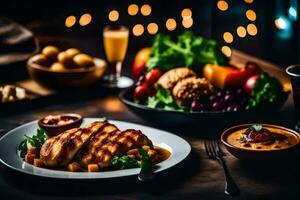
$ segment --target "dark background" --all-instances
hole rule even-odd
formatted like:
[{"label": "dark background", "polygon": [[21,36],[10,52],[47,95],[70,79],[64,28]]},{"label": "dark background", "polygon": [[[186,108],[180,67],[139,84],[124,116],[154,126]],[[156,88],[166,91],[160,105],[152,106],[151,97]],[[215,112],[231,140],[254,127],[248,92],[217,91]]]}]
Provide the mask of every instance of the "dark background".
[{"label": "dark background", "polygon": [[[216,5],[218,1],[212,0],[175,0],[171,1],[155,0],[89,0],[82,1],[60,0],[45,1],[35,0],[18,1],[13,0],[1,2],[0,11],[0,16],[8,17],[13,19],[27,27],[35,33],[42,46],[46,44],[64,44],[71,40],[75,40],[79,47],[92,54],[103,57],[102,42],[101,33],[104,25],[111,24],[121,24],[126,25],[131,29],[135,24],[140,23],[146,26],[151,22],[156,22],[159,27],[159,33],[163,32],[174,35],[181,33],[185,30],[181,23],[181,11],[185,8],[190,8],[193,12],[193,16],[194,24],[190,29],[199,34],[217,39],[221,45],[225,45],[222,35],[226,31],[231,32],[234,37],[234,41],[229,46],[259,57],[269,60],[284,67],[290,64],[299,62],[299,25],[299,19],[290,16],[289,11],[291,7],[298,12],[298,0],[254,0],[253,3],[247,3],[242,0],[226,0],[229,6],[228,10],[224,12],[219,10]],[[129,53],[135,53],[140,47],[149,46],[154,36],[149,34],[145,31],[143,35],[136,37],[132,35],[130,39]],[[127,7],[132,3],[136,4],[140,7],[146,3],[152,6],[152,13],[146,17],[141,15],[140,12],[134,16],[127,15]],[[236,28],[240,25],[245,27],[250,23],[256,24],[259,33],[255,36],[248,35],[244,38],[239,38],[236,33]],[[90,13],[92,16],[92,22],[86,26],[81,26],[77,23],[80,16],[85,13]],[[177,22],[177,29],[171,32],[167,30],[165,26],[165,21],[172,16]],[[286,20],[287,26],[283,31],[275,27],[274,20],[280,16]],[[113,9],[118,10],[120,14],[119,20],[113,23],[108,20],[108,12]],[[65,19],[70,15],[74,15],[77,20],[76,24],[70,28],[65,27]],[[257,19],[253,22],[249,21],[245,15],[246,9],[251,9],[255,11],[257,15]]]}]

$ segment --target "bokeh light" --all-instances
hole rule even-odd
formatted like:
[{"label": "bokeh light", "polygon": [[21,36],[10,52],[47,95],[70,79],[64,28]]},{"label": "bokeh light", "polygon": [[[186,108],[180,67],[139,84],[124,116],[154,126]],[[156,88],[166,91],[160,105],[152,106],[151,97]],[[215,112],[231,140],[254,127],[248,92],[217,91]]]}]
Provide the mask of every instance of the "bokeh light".
[{"label": "bokeh light", "polygon": [[183,18],[182,23],[182,24],[184,28],[188,28],[192,27],[193,23],[193,18],[191,17],[187,17],[189,18]]},{"label": "bokeh light", "polygon": [[119,12],[116,10],[111,10],[109,13],[108,17],[110,21],[114,21],[113,22],[118,20],[119,18]]},{"label": "bokeh light", "polygon": [[75,25],[76,21],[76,17],[72,15],[70,16],[68,16],[65,21],[65,26],[69,28]]},{"label": "bokeh light", "polygon": [[148,33],[153,35],[157,33],[158,31],[158,25],[155,23],[149,23],[147,27]]},{"label": "bokeh light", "polygon": [[181,15],[183,19],[192,17],[192,13],[191,9],[187,8],[186,8],[182,10]]},{"label": "bokeh light", "polygon": [[86,13],[82,15],[79,20],[79,24],[82,26],[85,26],[89,24],[92,20],[92,18],[91,14],[87,13]]},{"label": "bokeh light", "polygon": [[252,10],[250,9],[246,11],[246,17],[251,21],[255,21],[256,19],[256,13]]},{"label": "bokeh light", "polygon": [[147,4],[145,4],[141,7],[141,11],[140,9],[142,15],[145,16],[147,16],[151,14],[152,10],[151,6]]},{"label": "bokeh light", "polygon": [[166,21],[166,28],[170,31],[172,31],[176,29],[177,24],[175,20],[176,19],[170,18]]},{"label": "bokeh light", "polygon": [[137,14],[139,9],[137,5],[136,4],[132,4],[128,6],[128,14],[132,16],[133,16]]},{"label": "bokeh light", "polygon": [[242,38],[244,38],[246,36],[247,32],[245,28],[246,27],[240,26],[236,28],[238,29],[235,31],[237,31],[237,35]]},{"label": "bokeh light", "polygon": [[274,23],[276,27],[276,28],[281,29],[281,30],[286,28],[287,27],[287,23],[285,19],[280,17],[280,18],[275,19]]},{"label": "bokeh light", "polygon": [[133,27],[132,31],[134,36],[141,36],[144,32],[144,28],[142,24],[137,24]]},{"label": "bokeh light", "polygon": [[224,11],[228,10],[228,3],[225,1],[223,0],[221,0],[217,2],[217,6],[219,10]]},{"label": "bokeh light", "polygon": [[253,3],[254,0],[245,0],[243,1],[249,4]]},{"label": "bokeh light", "polygon": [[231,48],[227,46],[223,46],[221,49],[222,52],[225,56],[230,57],[232,53],[231,49],[229,49]]},{"label": "bokeh light", "polygon": [[224,41],[228,43],[232,43],[233,41],[233,35],[229,32],[225,32],[223,35],[223,37]]},{"label": "bokeh light", "polygon": [[252,24],[248,24],[247,27],[247,31],[249,35],[254,36],[257,34],[258,30],[256,26],[257,25]]}]

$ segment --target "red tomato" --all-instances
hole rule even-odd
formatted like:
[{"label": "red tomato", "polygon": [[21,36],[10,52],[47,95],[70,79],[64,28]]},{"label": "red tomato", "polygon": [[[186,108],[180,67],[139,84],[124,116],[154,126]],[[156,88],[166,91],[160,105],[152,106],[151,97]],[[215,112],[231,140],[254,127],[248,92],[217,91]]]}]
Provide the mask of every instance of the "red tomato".
[{"label": "red tomato", "polygon": [[140,76],[144,74],[145,73],[147,69],[146,67],[146,63],[144,62],[138,61],[134,61],[133,66],[132,64],[132,69],[131,73],[133,78],[136,80],[138,80]]},{"label": "red tomato", "polygon": [[145,73],[147,69],[146,64],[149,59],[151,51],[151,48],[146,47],[148,48],[144,48],[140,50],[139,50],[135,57],[134,61],[132,65],[131,73],[134,79],[137,80],[138,80],[139,77]]},{"label": "red tomato", "polygon": [[151,70],[151,71],[147,73],[145,78],[146,82],[150,85],[152,85],[157,82],[157,80],[161,77],[162,73],[162,71],[160,69],[156,68],[154,69]]},{"label": "red tomato", "polygon": [[146,100],[151,94],[151,92],[147,84],[146,83],[142,83],[142,84],[136,87],[134,91],[134,93],[137,99],[140,100]]},{"label": "red tomato", "polygon": [[253,75],[255,76],[251,76],[246,82],[244,86],[244,91],[249,94],[250,94],[255,86],[256,83],[259,78],[259,75]]}]

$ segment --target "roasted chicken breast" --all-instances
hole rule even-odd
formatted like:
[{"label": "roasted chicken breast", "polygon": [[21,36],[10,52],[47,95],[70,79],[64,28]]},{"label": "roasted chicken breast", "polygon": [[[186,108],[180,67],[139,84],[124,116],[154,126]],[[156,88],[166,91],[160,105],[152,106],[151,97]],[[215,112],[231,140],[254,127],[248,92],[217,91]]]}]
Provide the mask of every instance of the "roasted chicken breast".
[{"label": "roasted chicken breast", "polygon": [[41,148],[40,153],[40,158],[45,166],[52,167],[64,166],[68,164],[72,160],[76,154],[90,139],[94,134],[98,133],[107,122],[96,121],[90,124],[83,128],[76,128],[68,130],[54,137],[47,139]]},{"label": "roasted chicken breast", "polygon": [[111,160],[114,156],[125,155],[130,149],[142,147],[143,145],[147,145],[153,148],[153,144],[141,131],[129,129],[122,132],[116,130],[109,133],[102,133],[98,134],[93,137],[88,145],[88,147],[84,153],[80,163],[83,167],[87,167],[88,164],[98,164],[99,167],[103,168],[109,166]]}]

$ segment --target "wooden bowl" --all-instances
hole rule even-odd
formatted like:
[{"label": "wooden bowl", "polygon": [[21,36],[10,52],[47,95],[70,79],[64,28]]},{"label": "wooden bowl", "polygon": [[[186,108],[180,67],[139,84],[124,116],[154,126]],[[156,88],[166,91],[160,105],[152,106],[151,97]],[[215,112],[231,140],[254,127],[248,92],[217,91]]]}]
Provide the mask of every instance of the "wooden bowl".
[{"label": "wooden bowl", "polygon": [[299,134],[295,131],[284,127],[270,124],[260,124],[264,127],[268,128],[274,128],[282,130],[290,134],[294,135],[298,139],[298,143],[297,144],[286,149],[263,150],[245,149],[240,148],[228,143],[227,140],[228,136],[235,131],[247,128],[258,123],[255,123],[251,124],[243,124],[235,126],[232,127],[224,131],[221,136],[221,141],[229,152],[236,157],[240,159],[268,159],[272,160],[280,158],[286,158],[291,156],[295,153],[299,151],[300,138]]},{"label": "wooden bowl", "polygon": [[44,129],[49,138],[57,135],[65,131],[70,129],[79,127],[81,125],[83,118],[81,115],[72,113],[68,113],[66,114],[61,114],[61,116],[65,116],[74,118],[75,120],[72,122],[67,124],[59,125],[51,125],[43,123],[44,117],[39,120],[38,119],[38,124],[40,128]]},{"label": "wooden bowl", "polygon": [[95,66],[87,68],[71,69],[63,71],[53,71],[49,69],[49,67],[39,65],[33,62],[31,57],[27,63],[27,67],[30,77],[43,86],[57,89],[68,88],[82,88],[90,86],[98,82],[104,75],[107,68],[107,64],[104,60],[97,58],[93,58]]}]

